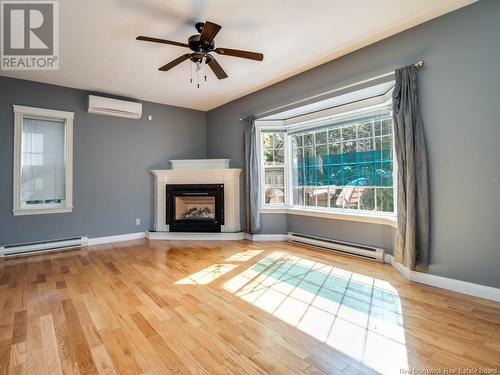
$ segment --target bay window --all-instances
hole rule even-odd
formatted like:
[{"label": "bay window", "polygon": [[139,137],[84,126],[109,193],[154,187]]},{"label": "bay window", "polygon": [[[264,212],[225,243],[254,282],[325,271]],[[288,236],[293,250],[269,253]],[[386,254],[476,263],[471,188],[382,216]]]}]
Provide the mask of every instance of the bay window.
[{"label": "bay window", "polygon": [[395,209],[395,167],[393,157],[393,136],[391,104],[388,100],[382,104],[363,107],[326,118],[320,118],[302,123],[280,124],[275,121],[269,126],[264,121],[260,124],[261,164],[262,171],[261,188],[263,192],[262,208],[279,208],[313,211],[332,212],[369,216],[394,215]]}]

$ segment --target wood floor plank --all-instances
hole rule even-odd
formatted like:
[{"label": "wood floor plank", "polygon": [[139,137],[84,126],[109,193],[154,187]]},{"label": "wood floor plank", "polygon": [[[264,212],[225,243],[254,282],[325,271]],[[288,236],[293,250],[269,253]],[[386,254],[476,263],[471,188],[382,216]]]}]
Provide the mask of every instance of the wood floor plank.
[{"label": "wood floor plank", "polygon": [[46,315],[41,317],[40,318],[40,327],[42,343],[42,352],[44,368],[47,373],[52,374],[62,374],[61,364],[57,347],[57,341],[55,329],[53,320],[52,315]]},{"label": "wood floor plank", "polygon": [[390,266],[284,242],[215,241],[207,242],[136,240],[89,247],[74,251],[3,260],[0,264],[0,373],[45,374],[347,374],[399,374],[401,368],[497,368],[500,362],[500,304],[436,288],[409,282]]}]

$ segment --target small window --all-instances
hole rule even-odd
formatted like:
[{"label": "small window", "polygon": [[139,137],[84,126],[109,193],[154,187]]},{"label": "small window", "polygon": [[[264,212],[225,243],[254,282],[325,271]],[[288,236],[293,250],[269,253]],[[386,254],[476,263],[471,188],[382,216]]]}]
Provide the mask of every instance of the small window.
[{"label": "small window", "polygon": [[263,169],[264,193],[263,201],[265,205],[283,205],[285,202],[285,166],[284,162],[285,156],[285,143],[284,132],[273,132],[261,131],[261,138],[262,163]]},{"label": "small window", "polygon": [[14,164],[14,194],[13,211],[14,215],[23,215],[71,212],[72,208],[72,136],[73,112],[68,112],[21,106],[14,105],[15,121]]}]

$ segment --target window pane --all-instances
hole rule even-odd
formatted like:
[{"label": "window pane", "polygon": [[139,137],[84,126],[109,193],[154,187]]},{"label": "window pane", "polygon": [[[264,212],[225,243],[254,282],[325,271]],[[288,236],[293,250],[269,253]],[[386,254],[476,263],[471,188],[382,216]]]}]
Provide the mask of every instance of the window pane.
[{"label": "window pane", "polygon": [[327,155],[328,155],[328,145],[318,145],[320,146],[316,146],[316,156],[321,159],[323,157]]},{"label": "window pane", "polygon": [[372,140],[371,138],[366,138],[368,139],[361,139],[357,141],[357,150],[358,152],[367,151],[373,151]]},{"label": "window pane", "polygon": [[303,206],[304,204],[304,187],[302,186],[294,186],[293,191],[293,204],[296,205]]},{"label": "window pane", "polygon": [[284,189],[284,168],[283,167],[279,168],[265,168],[265,204],[280,204],[284,203],[284,196],[285,198]]},{"label": "window pane", "polygon": [[375,210],[375,188],[366,188],[363,193],[361,197],[360,204],[360,209],[363,210],[367,210],[371,211]]},{"label": "window pane", "polygon": [[305,134],[304,137],[304,144],[305,146],[309,146],[313,144],[313,134]]},{"label": "window pane", "polygon": [[341,208],[343,207],[342,196],[341,196],[343,189],[341,188],[332,187],[330,190],[330,207],[333,208]]},{"label": "window pane", "polygon": [[65,125],[63,122],[24,118],[22,129],[21,162],[21,205],[56,204],[60,205],[65,203],[65,177]]},{"label": "window pane", "polygon": [[387,135],[392,134],[392,123],[390,118],[388,118],[383,120],[382,121],[382,135]]},{"label": "window pane", "polygon": [[296,147],[302,147],[303,143],[302,142],[302,135],[294,135],[292,138],[293,145]]},{"label": "window pane", "polygon": [[374,120],[374,135],[376,136],[380,136],[382,135],[381,126],[381,118],[380,120],[379,118]]},{"label": "window pane", "polygon": [[271,133],[262,133],[262,137],[263,149],[265,150],[269,150],[273,148],[273,134]]},{"label": "window pane", "polygon": [[273,143],[273,147],[276,149],[282,149],[283,147],[283,137],[282,133],[272,133]]},{"label": "window pane", "polygon": [[[292,148],[292,174],[293,204],[299,205],[339,209],[389,212],[394,211],[393,190],[392,120],[389,106],[375,111],[358,112],[352,117],[332,124],[331,128],[325,128],[293,135]],[[298,147],[299,139],[303,143],[304,147]]]},{"label": "window pane", "polygon": [[373,125],[372,127],[373,122],[371,121],[367,121],[369,122],[364,122],[358,125],[357,131],[358,131],[357,137],[360,138],[374,137],[373,136]]},{"label": "window pane", "polygon": [[261,133],[264,170],[264,182],[265,196],[264,200],[265,204],[283,204],[285,200],[284,177],[284,133],[280,131],[281,132],[263,132]]},{"label": "window pane", "polygon": [[304,190],[305,200],[304,205],[307,206],[315,206],[316,204],[316,202],[313,187],[309,186],[305,186]]},{"label": "window pane", "polygon": [[341,152],[341,144],[339,143],[332,143],[334,144],[330,144],[329,149],[330,154],[340,154]]},{"label": "window pane", "polygon": [[316,200],[316,205],[319,207],[327,207],[328,205],[328,195],[329,187],[327,186],[322,186],[314,188],[314,193]]},{"label": "window pane", "polygon": [[342,128],[342,139],[345,140],[355,139],[356,137],[356,130],[355,126],[350,126]]},{"label": "window pane", "polygon": [[354,141],[346,141],[348,142],[343,142],[342,146],[343,148],[343,153],[352,153],[356,152],[356,142]]},{"label": "window pane", "polygon": [[313,151],[313,147],[305,147],[304,150],[304,158],[309,158],[314,156]]},{"label": "window pane", "polygon": [[316,132],[315,138],[316,144],[326,144],[327,142],[327,132],[325,131],[317,133]]},{"label": "window pane", "polygon": [[341,140],[341,129],[339,128],[335,128],[328,131],[328,141],[331,143],[336,142],[340,142]]},{"label": "window pane", "polygon": [[267,163],[272,163],[273,161],[273,155],[272,151],[264,151],[264,162]]},{"label": "window pane", "polygon": [[381,138],[382,146],[381,144],[381,149],[384,150],[391,150],[392,148],[392,137],[390,136],[385,136]]},{"label": "window pane", "polygon": [[378,211],[387,212],[393,212],[394,210],[394,205],[393,188],[376,188],[376,192],[377,208]]},{"label": "window pane", "polygon": [[277,150],[274,150],[273,154],[274,156],[274,162],[278,164],[283,164],[284,162],[284,152],[283,148]]}]

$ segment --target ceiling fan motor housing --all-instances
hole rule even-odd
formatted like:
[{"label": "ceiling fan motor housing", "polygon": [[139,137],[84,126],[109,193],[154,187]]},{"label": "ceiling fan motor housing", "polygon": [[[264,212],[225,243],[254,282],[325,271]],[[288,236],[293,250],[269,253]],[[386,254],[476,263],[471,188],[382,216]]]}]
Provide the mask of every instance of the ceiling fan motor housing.
[{"label": "ceiling fan motor housing", "polygon": [[214,42],[201,41],[200,39],[200,35],[194,35],[190,37],[189,36],[188,43],[189,47],[192,51],[197,52],[208,52],[212,51],[215,47]]}]

